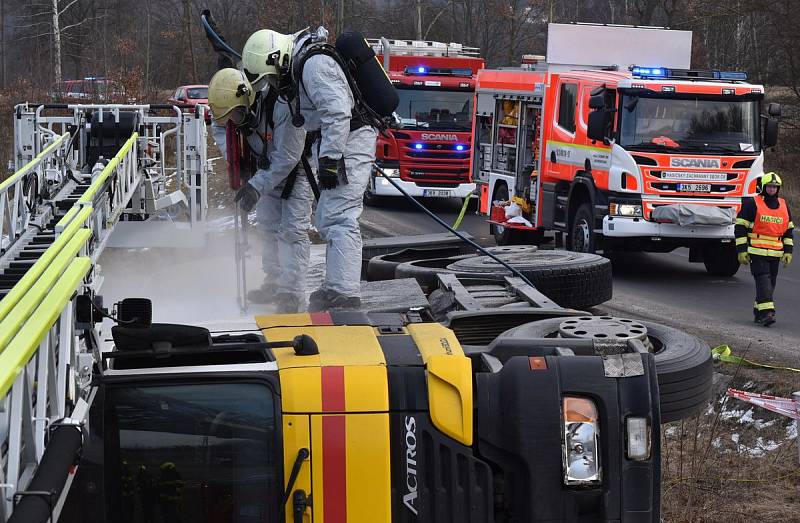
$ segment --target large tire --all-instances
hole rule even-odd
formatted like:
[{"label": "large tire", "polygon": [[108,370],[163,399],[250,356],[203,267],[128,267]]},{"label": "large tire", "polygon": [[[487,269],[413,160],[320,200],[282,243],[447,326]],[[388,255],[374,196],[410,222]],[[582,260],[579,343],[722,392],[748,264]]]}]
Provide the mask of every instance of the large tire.
[{"label": "large tire", "polygon": [[716,276],[726,277],[730,277],[736,274],[739,270],[740,264],[737,258],[737,253],[734,243],[726,244],[712,245],[705,248],[703,254],[703,260],[708,274]]},{"label": "large tire", "polygon": [[[637,320],[637,323],[645,326],[654,351],[660,394],[661,418],[663,423],[685,419],[702,410],[711,399],[712,381],[712,357],[709,345],[696,337],[674,328],[656,323]],[[536,338],[545,337],[557,337],[561,323],[570,317],[541,320],[508,331],[500,336],[512,336]]]},{"label": "large tire", "polygon": [[570,222],[570,230],[568,238],[568,249],[576,252],[595,253],[597,244],[597,236],[594,232],[594,215],[591,203],[584,203],[578,207],[575,215]]},{"label": "large tire", "polygon": [[[476,251],[474,247],[451,233],[433,233],[420,235],[388,237],[381,237],[365,240],[362,249],[362,279],[367,279],[369,260],[377,256],[395,253],[409,248],[418,249],[434,249],[455,247],[460,254],[472,254]],[[461,233],[469,239],[473,239],[469,233],[465,231]]]},{"label": "large tire", "polygon": [[[612,274],[610,261],[597,255],[556,251],[528,250],[523,248],[516,251],[497,254],[502,260],[519,270],[541,292],[560,306],[569,308],[584,309],[595,306],[612,298]],[[465,277],[479,277],[501,280],[510,275],[509,271],[487,256],[471,256],[448,263],[445,259],[430,260],[404,263],[397,266],[394,273],[397,278],[415,277],[420,285],[431,290],[436,288],[436,273],[451,273]]]},{"label": "large tire", "polygon": [[398,252],[380,255],[369,259],[366,274],[366,281],[374,281],[389,280],[395,278],[395,269],[399,264],[414,261],[435,258],[449,257],[463,255],[465,250],[462,246],[454,245],[435,248],[407,248]]}]

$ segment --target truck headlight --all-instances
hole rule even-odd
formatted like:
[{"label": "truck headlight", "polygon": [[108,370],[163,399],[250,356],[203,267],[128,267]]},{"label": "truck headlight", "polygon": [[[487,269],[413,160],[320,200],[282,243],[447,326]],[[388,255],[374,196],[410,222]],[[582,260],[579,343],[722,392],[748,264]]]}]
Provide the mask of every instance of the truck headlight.
[{"label": "truck headlight", "polygon": [[562,450],[564,481],[565,485],[577,485],[598,484],[601,480],[599,433],[598,419],[596,406],[591,400],[575,397],[563,397],[563,409],[564,431]]},{"label": "truck headlight", "polygon": [[390,178],[398,177],[400,176],[400,172],[398,168],[381,168],[381,171],[378,171],[378,174],[387,177],[392,177]]},{"label": "truck headlight", "polygon": [[643,215],[642,205],[638,204],[628,204],[613,202],[609,203],[609,214],[613,216],[642,217]]},{"label": "truck headlight", "polygon": [[650,455],[651,444],[650,431],[647,419],[639,417],[629,417],[626,421],[627,443],[627,457],[632,460],[642,461],[648,459]]}]

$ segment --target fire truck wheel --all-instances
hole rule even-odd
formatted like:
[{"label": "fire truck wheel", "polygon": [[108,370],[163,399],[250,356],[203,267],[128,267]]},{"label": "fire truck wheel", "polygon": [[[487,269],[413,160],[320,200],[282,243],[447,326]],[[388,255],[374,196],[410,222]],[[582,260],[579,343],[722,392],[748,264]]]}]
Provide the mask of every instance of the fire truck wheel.
[{"label": "fire truck wheel", "polygon": [[[688,418],[703,409],[711,398],[712,382],[712,357],[709,345],[696,337],[677,329],[657,323],[635,320],[625,320],[636,327],[643,326],[646,331],[649,344],[654,353],[660,392],[661,419],[664,423]],[[500,336],[514,335],[520,337],[560,337],[560,327],[565,320],[576,320],[576,318],[561,317],[533,322],[508,331]],[[579,322],[584,317],[578,317]]]},{"label": "fire truck wheel", "polygon": [[594,215],[591,203],[585,203],[580,205],[571,221],[568,239],[568,246],[569,250],[577,252],[594,253],[596,248],[596,235],[594,232]]},{"label": "fire truck wheel", "polygon": [[704,264],[708,273],[715,276],[730,277],[734,275],[738,272],[740,265],[737,259],[735,245],[731,243],[729,244],[722,244],[709,246],[705,248],[703,253],[704,259]]},{"label": "fire truck wheel", "polygon": [[372,207],[380,206],[383,202],[383,197],[375,194],[370,191],[368,186],[363,195],[363,199],[364,205]]}]

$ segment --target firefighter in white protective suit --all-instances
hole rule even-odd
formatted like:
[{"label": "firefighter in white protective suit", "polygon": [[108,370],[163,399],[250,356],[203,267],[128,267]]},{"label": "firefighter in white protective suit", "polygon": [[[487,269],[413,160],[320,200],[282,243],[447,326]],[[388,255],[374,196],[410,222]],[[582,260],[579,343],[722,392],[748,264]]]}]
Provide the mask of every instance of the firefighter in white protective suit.
[{"label": "firefighter in white protective suit", "polygon": [[242,72],[228,67],[216,73],[209,84],[209,102],[214,120],[213,137],[227,158],[226,133],[218,131],[230,121],[246,135],[246,141],[252,153],[258,157],[256,173],[237,190],[235,203],[248,212],[256,206],[257,224],[263,240],[262,263],[265,278],[262,286],[247,293],[248,301],[263,304],[275,304],[279,313],[296,313],[306,309],[306,278],[310,249],[309,229],[310,222],[313,174],[306,172],[310,167],[310,143],[306,144],[306,131],[292,125],[290,112],[287,104],[278,99],[276,90],[268,85],[266,73],[255,78],[252,84]]},{"label": "firefighter in white protective suit", "polygon": [[[327,30],[321,28],[313,33],[305,31],[295,35],[286,35],[269,30],[259,30],[249,38],[242,53],[242,63],[245,73],[251,78],[264,74],[278,79],[278,89],[289,102],[294,124],[303,126],[307,132],[320,135],[313,148],[318,158],[318,176],[320,196],[316,209],[315,224],[326,245],[326,268],[324,280],[320,288],[310,294],[309,312],[360,308],[360,276],[362,241],[358,220],[363,208],[363,194],[369,180],[375,153],[377,131],[356,109],[356,101],[341,65],[328,55],[315,52],[315,48],[327,40]],[[302,265],[297,270],[306,270]]]}]

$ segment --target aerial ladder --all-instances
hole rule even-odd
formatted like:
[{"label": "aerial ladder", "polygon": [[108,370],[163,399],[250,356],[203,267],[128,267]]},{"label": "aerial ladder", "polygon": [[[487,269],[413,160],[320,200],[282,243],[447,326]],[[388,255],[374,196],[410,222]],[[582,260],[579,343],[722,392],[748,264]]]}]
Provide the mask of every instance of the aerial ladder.
[{"label": "aerial ladder", "polygon": [[92,373],[103,366],[100,349],[102,317],[111,315],[98,300],[103,278],[97,260],[107,246],[136,247],[183,240],[195,244],[204,240],[207,212],[207,180],[209,169],[204,105],[187,112],[170,105],[20,105],[14,109],[14,172],[0,184],[0,464],[0,522],[57,521],[74,474],[85,431],[86,416],[93,398]]}]

